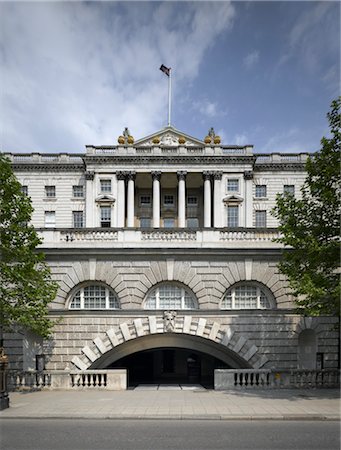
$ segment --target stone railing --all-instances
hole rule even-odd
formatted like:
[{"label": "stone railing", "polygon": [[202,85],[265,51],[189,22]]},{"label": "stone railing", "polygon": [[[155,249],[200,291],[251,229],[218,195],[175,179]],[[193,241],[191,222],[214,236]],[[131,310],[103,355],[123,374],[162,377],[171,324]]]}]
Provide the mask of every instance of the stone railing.
[{"label": "stone railing", "polygon": [[124,369],[100,370],[76,371],[55,371],[51,370],[37,371],[28,371],[8,370],[8,391],[35,390],[39,390],[48,389],[52,390],[59,389],[67,390],[92,389],[117,390],[126,390],[127,386],[127,371]]},{"label": "stone railing", "polygon": [[114,230],[107,230],[103,229],[93,230],[89,230],[83,229],[85,230],[77,230],[71,231],[69,230],[60,232],[60,238],[62,241],[71,242],[76,241],[74,242],[95,241],[114,241],[118,239],[118,232]]},{"label": "stone railing", "polygon": [[282,163],[294,163],[305,164],[309,156],[309,154],[307,153],[291,154],[270,153],[272,154],[261,154],[255,155],[256,159],[256,164],[266,164],[277,163],[275,164]]},{"label": "stone railing", "polygon": [[286,388],[290,389],[297,388],[335,388],[340,386],[340,371],[336,369],[312,370],[295,369],[289,370],[259,369],[216,369],[214,375],[214,387],[216,390],[239,389],[267,389]]},{"label": "stone railing", "polygon": [[41,228],[37,230],[43,241],[42,248],[62,248],[66,247],[71,248],[86,247],[93,242],[99,247],[105,247],[109,245],[112,247],[153,247],[165,245],[176,247],[180,244],[193,248],[237,248],[253,248],[282,248],[282,244],[272,241],[280,236],[277,229],[266,229],[244,228],[235,229],[221,228],[202,228],[192,229],[180,228],[166,229],[162,228],[158,229],[146,228],[93,228],[75,229],[71,228],[51,229]]},{"label": "stone railing", "polygon": [[163,241],[196,241],[197,236],[195,231],[175,231],[161,230],[159,231],[142,231],[141,238],[142,240]]},{"label": "stone railing", "polygon": [[272,241],[272,240],[280,237],[280,233],[276,230],[253,230],[247,229],[249,230],[234,230],[232,231],[228,230],[220,231],[220,240],[231,241],[247,240],[248,241]]},{"label": "stone railing", "polygon": [[50,163],[71,164],[83,164],[83,154],[56,153],[51,154],[29,153],[18,153],[14,154],[10,153],[5,153],[4,155],[9,158],[12,163],[16,164],[20,163],[27,164],[46,164]]}]

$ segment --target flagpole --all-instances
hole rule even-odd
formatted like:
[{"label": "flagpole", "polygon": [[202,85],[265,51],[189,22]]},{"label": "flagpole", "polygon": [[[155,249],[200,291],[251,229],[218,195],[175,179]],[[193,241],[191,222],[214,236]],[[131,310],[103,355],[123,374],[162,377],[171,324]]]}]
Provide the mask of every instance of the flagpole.
[{"label": "flagpole", "polygon": [[169,74],[168,93],[168,126],[171,126],[171,67],[169,70]]}]

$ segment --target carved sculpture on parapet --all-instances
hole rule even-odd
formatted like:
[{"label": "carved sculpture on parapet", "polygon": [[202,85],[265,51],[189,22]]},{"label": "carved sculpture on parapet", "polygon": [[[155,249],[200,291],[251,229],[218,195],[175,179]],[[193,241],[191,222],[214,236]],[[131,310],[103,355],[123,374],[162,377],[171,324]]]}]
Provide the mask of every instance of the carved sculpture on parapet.
[{"label": "carved sculpture on parapet", "polygon": [[175,323],[176,315],[177,315],[176,311],[164,311],[163,317],[164,321],[164,331],[167,332],[174,332],[175,328]]},{"label": "carved sculpture on parapet", "polygon": [[131,135],[128,128],[126,126],[122,134],[118,138],[118,143],[121,145],[131,145],[134,143],[134,139]]},{"label": "carved sculpture on parapet", "polygon": [[208,132],[208,134],[205,138],[204,141],[206,145],[213,144],[217,145],[221,143],[221,139],[220,136],[216,135],[213,127],[211,127]]}]

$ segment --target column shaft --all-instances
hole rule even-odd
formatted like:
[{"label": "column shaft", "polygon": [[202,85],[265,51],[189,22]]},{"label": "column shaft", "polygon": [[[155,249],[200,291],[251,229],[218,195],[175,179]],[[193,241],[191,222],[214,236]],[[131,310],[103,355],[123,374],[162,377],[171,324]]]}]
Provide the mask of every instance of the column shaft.
[{"label": "column shaft", "polygon": [[217,228],[222,226],[221,221],[222,223],[222,211],[221,190],[221,185],[222,173],[223,172],[219,171],[218,172],[214,172],[214,198],[213,215],[214,221],[213,226]]},{"label": "column shaft", "polygon": [[125,173],[119,171],[116,175],[118,181],[117,186],[117,227],[124,227],[125,225]]},{"label": "column shaft", "polygon": [[205,172],[203,173],[204,183],[204,227],[211,227],[211,173],[209,172]]},{"label": "column shaft", "polygon": [[135,172],[129,172],[128,174],[128,178],[127,199],[127,227],[134,227],[134,221],[135,217],[134,213],[135,207],[135,179],[136,175]]},{"label": "column shaft", "polygon": [[183,171],[179,171],[181,172],[177,172],[178,178],[178,227],[183,228],[185,227],[186,223],[186,218],[185,209],[186,205],[185,196],[185,180],[187,172]]},{"label": "column shaft", "polygon": [[96,226],[94,222],[94,209],[95,205],[94,200],[94,173],[92,172],[87,172],[85,173],[86,185],[86,191],[85,196],[86,194],[85,209],[85,224],[87,228],[90,228]]},{"label": "column shaft", "polygon": [[155,228],[159,228],[160,226],[160,184],[161,172],[156,171],[151,173],[153,181],[153,227]]}]

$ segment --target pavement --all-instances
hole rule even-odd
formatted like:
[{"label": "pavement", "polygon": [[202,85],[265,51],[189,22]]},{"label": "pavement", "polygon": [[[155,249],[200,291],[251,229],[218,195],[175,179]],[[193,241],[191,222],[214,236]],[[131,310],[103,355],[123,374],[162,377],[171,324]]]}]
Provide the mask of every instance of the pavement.
[{"label": "pavement", "polygon": [[164,419],[243,420],[340,420],[340,391],[336,389],[329,389],[291,390],[287,389],[275,390],[237,390],[221,391],[207,390],[199,385],[140,385],[133,390],[121,391],[87,390],[69,391],[56,391],[16,392],[10,393],[10,408],[0,411],[0,419],[13,418],[23,419],[28,418],[109,419]]}]

